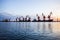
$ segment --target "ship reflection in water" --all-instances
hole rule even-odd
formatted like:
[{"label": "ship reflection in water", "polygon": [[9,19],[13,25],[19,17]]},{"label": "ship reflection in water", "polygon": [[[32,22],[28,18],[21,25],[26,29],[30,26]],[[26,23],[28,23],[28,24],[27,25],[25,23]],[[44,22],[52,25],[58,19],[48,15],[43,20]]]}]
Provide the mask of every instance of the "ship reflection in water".
[{"label": "ship reflection in water", "polygon": [[4,39],[9,40],[14,40],[12,39],[16,40],[18,39],[21,40],[60,40],[60,23],[58,22],[0,22],[0,40],[3,39],[1,40],[6,40]]}]

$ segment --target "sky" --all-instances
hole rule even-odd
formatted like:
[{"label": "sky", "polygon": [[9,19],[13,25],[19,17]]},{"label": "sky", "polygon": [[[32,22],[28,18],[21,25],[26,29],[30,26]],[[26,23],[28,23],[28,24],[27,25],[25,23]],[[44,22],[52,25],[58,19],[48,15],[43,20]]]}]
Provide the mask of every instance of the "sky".
[{"label": "sky", "polygon": [[[53,18],[56,19],[57,17],[60,18],[60,0],[0,0],[0,12],[5,12],[10,14],[13,15],[18,16],[16,15],[20,16],[24,16],[28,15],[32,16],[36,16],[37,13],[40,17],[41,16],[43,12],[45,16],[49,15],[50,12],[54,13],[53,14]],[[59,18],[59,20],[60,20],[60,19]]]}]

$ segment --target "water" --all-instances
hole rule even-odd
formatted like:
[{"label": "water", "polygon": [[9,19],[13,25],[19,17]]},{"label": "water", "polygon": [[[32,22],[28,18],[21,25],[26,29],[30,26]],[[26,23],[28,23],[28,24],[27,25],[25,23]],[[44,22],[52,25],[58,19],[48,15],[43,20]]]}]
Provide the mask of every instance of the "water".
[{"label": "water", "polygon": [[60,40],[60,22],[0,22],[0,40]]}]

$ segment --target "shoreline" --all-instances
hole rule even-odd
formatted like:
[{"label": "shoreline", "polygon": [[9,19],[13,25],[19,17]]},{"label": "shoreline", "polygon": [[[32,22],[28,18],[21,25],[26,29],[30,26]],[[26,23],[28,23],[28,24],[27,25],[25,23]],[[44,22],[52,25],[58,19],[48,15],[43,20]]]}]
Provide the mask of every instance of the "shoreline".
[{"label": "shoreline", "polygon": [[[6,21],[9,22],[60,22],[60,21]],[[6,22],[4,21],[0,21],[1,22]]]}]

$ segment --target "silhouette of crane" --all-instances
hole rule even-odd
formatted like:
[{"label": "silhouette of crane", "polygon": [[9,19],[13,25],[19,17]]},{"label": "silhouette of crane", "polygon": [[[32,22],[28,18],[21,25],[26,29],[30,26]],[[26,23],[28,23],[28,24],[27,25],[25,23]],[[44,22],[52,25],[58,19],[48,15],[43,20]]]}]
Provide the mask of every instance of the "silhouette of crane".
[{"label": "silhouette of crane", "polygon": [[22,15],[19,19],[20,22],[23,22],[24,21],[24,17]]},{"label": "silhouette of crane", "polygon": [[26,22],[30,22],[31,20],[31,19],[28,14],[25,19]]},{"label": "silhouette of crane", "polygon": [[16,20],[16,22],[20,19],[17,17]]},{"label": "silhouette of crane", "polygon": [[22,16],[19,17],[18,18],[17,16],[16,21],[23,22],[24,21],[24,17]]},{"label": "silhouette of crane", "polygon": [[37,13],[36,15],[39,22],[40,20],[40,15],[39,17]]},{"label": "silhouette of crane", "polygon": [[51,18],[52,12],[50,12],[50,14],[48,16],[48,20],[52,19]]},{"label": "silhouette of crane", "polygon": [[43,20],[44,21],[45,21],[45,17],[46,18],[44,14],[42,12]]}]

